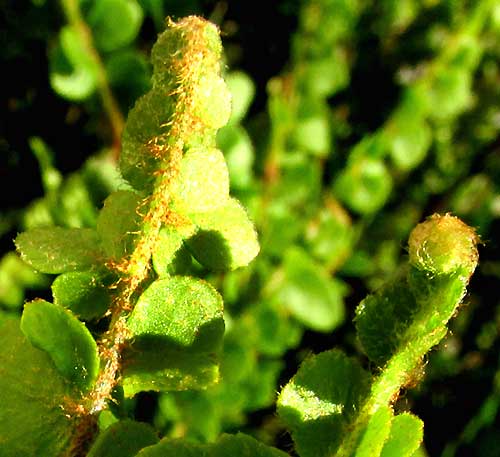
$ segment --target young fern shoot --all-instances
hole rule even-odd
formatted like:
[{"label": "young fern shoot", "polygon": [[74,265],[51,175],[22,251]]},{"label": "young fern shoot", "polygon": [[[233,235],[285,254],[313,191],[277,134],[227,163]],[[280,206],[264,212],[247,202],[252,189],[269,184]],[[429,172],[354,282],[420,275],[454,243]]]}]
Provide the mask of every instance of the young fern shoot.
[{"label": "young fern shoot", "polygon": [[[425,355],[444,338],[448,330],[446,325],[456,312],[466,292],[466,287],[478,261],[477,244],[479,240],[474,230],[455,217],[448,215],[434,215],[414,229],[409,240],[409,265],[391,282],[361,302],[357,308],[355,320],[358,336],[365,353],[378,370],[372,376],[356,361],[335,350],[325,352],[305,361],[293,379],[282,390],[278,403],[280,415],[291,430],[299,454],[303,457],[319,455],[341,457],[361,456],[410,457],[421,443],[423,424],[419,419],[407,413],[395,416],[392,406],[403,387],[412,384]],[[394,444],[405,441],[405,448]]]}]

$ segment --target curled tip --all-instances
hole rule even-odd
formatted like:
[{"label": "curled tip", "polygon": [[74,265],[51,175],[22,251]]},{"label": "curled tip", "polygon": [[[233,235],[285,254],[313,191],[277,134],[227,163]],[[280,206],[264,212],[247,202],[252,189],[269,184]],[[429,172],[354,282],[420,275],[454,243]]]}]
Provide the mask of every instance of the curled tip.
[{"label": "curled tip", "polygon": [[449,274],[460,268],[466,269],[471,276],[478,262],[478,255],[477,246],[479,238],[474,229],[467,225],[458,218],[449,214],[442,215],[434,214],[425,221],[416,226],[409,236],[409,251],[410,263],[418,269],[425,270],[435,274]]}]

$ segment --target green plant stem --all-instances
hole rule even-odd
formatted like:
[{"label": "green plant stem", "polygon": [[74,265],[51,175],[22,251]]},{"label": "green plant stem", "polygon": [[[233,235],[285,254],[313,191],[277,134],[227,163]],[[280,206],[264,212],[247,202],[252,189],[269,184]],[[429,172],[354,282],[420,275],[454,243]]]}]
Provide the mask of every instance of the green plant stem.
[{"label": "green plant stem", "polygon": [[[382,371],[375,379],[372,385],[370,394],[362,406],[359,413],[351,427],[350,432],[336,453],[334,457],[351,457],[354,453],[361,437],[371,417],[381,407],[393,404],[397,398],[401,389],[412,382],[416,370],[421,364],[423,357],[446,336],[447,330],[446,324],[453,316],[466,290],[469,274],[464,270],[460,269],[459,271],[442,277],[428,278],[429,290],[435,290],[440,292],[426,294],[425,301],[429,303],[435,303],[441,310],[429,315],[429,307],[424,306],[415,317],[411,326],[407,329],[403,338],[404,343],[388,361]],[[420,274],[412,267],[408,275],[408,281],[412,282],[411,276],[416,277],[417,287],[424,288],[425,286],[418,278]],[[456,288],[457,280],[461,285],[460,290]]]},{"label": "green plant stem", "polygon": [[109,85],[105,69],[102,61],[93,43],[92,34],[82,16],[78,0],[60,0],[69,24],[77,31],[88,54],[94,64],[96,69],[97,83],[98,90],[103,106],[111,127],[112,144],[111,149],[111,155],[115,161],[117,161],[121,150],[121,137],[124,126],[124,118],[120,110]]}]

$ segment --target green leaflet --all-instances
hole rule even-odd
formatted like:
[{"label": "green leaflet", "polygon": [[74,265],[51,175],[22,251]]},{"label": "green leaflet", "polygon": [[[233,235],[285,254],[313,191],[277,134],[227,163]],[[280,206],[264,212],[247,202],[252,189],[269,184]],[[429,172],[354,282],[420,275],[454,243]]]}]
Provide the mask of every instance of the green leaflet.
[{"label": "green leaflet", "polygon": [[19,320],[7,319],[0,322],[0,454],[4,457],[35,456],[40,457],[59,457],[67,451],[77,419],[67,417],[67,413],[71,410],[70,401],[77,396],[75,389],[55,368],[50,358],[45,352],[35,348],[28,342],[19,329]]},{"label": "green leaflet", "polygon": [[230,198],[226,205],[208,213],[198,213],[192,215],[193,222],[197,225],[198,231],[186,241],[187,245],[195,258],[209,269],[219,271],[232,270],[247,265],[255,258],[259,251],[259,246],[255,229],[242,205],[237,200]]},{"label": "green leaflet", "polygon": [[184,226],[177,229],[167,227],[161,228],[155,250],[152,257],[153,265],[156,272],[160,277],[176,274],[183,274],[187,272],[192,262],[192,257],[184,243],[184,239],[193,233],[195,226]]},{"label": "green leaflet", "polygon": [[57,305],[39,299],[26,304],[21,321],[21,330],[34,346],[47,352],[60,373],[75,384],[82,391],[87,391],[93,386],[99,370],[99,360],[96,343],[89,331],[71,312]]},{"label": "green leaflet", "polygon": [[277,357],[282,355],[289,349],[298,346],[303,333],[302,326],[294,319],[289,315],[289,311],[286,306],[262,302],[248,310],[247,319],[256,330],[255,341],[255,345],[259,352],[266,355]]},{"label": "green leaflet", "polygon": [[35,289],[47,287],[48,283],[46,275],[35,272],[31,267],[21,260],[15,252],[10,252],[1,258],[0,263],[0,302],[9,308],[21,308],[24,297],[24,289],[29,288]]},{"label": "green leaflet", "polygon": [[331,145],[331,126],[330,115],[328,107],[324,102],[320,102],[314,101],[303,102],[299,108],[297,125],[293,133],[293,143],[296,148],[307,152],[314,156],[321,157],[326,157],[330,153]]},{"label": "green leaflet", "polygon": [[268,255],[275,258],[281,258],[288,248],[294,243],[304,230],[305,226],[305,221],[300,217],[290,218],[290,207],[282,202],[271,202],[267,211],[266,229],[262,236],[261,242],[263,255]]},{"label": "green leaflet", "polygon": [[284,156],[280,165],[282,174],[273,191],[277,203],[288,205],[287,212],[293,210],[302,217],[299,218],[304,219],[304,214],[311,214],[320,201],[321,191],[320,183],[321,181],[321,170],[318,162],[310,159],[307,155],[296,152]]},{"label": "green leaflet", "polygon": [[272,406],[276,400],[276,388],[280,374],[284,367],[284,363],[280,360],[268,360],[263,358],[262,360],[257,360],[253,370],[240,386],[245,400],[243,409],[249,411],[254,411]]},{"label": "green leaflet", "polygon": [[425,158],[428,150],[431,144],[432,136],[430,128],[424,120],[412,119],[410,122],[408,119],[398,120],[395,128],[396,132],[391,139],[391,148],[392,160],[399,169],[406,170],[412,169],[419,165]]},{"label": "green leaflet", "polygon": [[288,455],[279,450],[265,445],[259,442],[250,436],[239,433],[236,435],[223,434],[216,443],[206,444],[202,445],[198,444],[193,444],[180,440],[174,440],[164,439],[158,444],[142,450],[137,455],[137,457],[232,457],[236,456],[243,457],[284,457]]},{"label": "green leaflet", "polygon": [[382,367],[405,339],[405,332],[412,322],[419,309],[417,302],[409,289],[409,286],[404,274],[402,274],[382,289],[364,299],[356,309],[355,322],[358,336],[365,352],[372,361]]},{"label": "green leaflet", "polygon": [[343,170],[334,182],[333,188],[335,195],[351,209],[360,214],[368,214],[373,213],[381,208],[386,202],[390,195],[392,188],[392,178],[382,160],[367,157],[351,162],[348,167]]},{"label": "green leaflet", "polygon": [[39,165],[43,186],[46,193],[57,191],[61,184],[62,178],[61,174],[54,166],[54,154],[43,140],[39,137],[30,137],[29,142],[30,148],[37,159]]},{"label": "green leaflet", "polygon": [[128,320],[128,326],[134,336],[136,343],[140,338],[157,337],[160,343],[163,339],[168,343],[173,343],[178,345],[195,349],[199,347],[210,350],[215,350],[220,344],[218,338],[223,327],[222,313],[223,307],[221,297],[213,287],[201,280],[188,277],[173,277],[169,279],[157,280],[146,289],[139,299]]},{"label": "green leaflet", "polygon": [[98,70],[95,63],[89,56],[82,41],[80,36],[73,26],[64,26],[61,30],[59,38],[61,44],[53,50],[50,56],[50,83],[55,92],[64,97],[76,101],[83,100],[91,95],[95,90],[97,86]]},{"label": "green leaflet", "polygon": [[159,440],[152,427],[144,423],[141,423],[130,420],[124,420],[111,425],[103,432],[99,436],[88,453],[88,457],[134,457],[143,448],[156,444]]},{"label": "green leaflet", "polygon": [[223,77],[207,72],[202,74],[197,84],[194,88],[194,115],[202,119],[207,128],[214,129],[218,129],[226,125],[229,120],[231,111],[231,95]]},{"label": "green leaflet", "polygon": [[151,189],[155,179],[155,172],[160,166],[159,161],[150,149],[149,142],[163,133],[168,133],[168,122],[174,111],[173,99],[164,96],[165,89],[153,87],[151,90],[137,100],[133,108],[129,112],[122,140],[122,149],[119,164],[122,175],[134,188],[140,190]]},{"label": "green leaflet", "polygon": [[[94,3],[88,15],[88,22],[92,30],[93,38],[98,48],[103,51],[110,52],[127,45],[134,41],[139,31],[143,18],[142,10],[136,0],[101,0]],[[110,11],[112,11],[112,16],[110,17]]]},{"label": "green leaflet", "polygon": [[309,62],[302,75],[304,90],[315,97],[326,97],[346,87],[349,82],[349,67],[345,57],[342,52],[335,52],[335,55]]},{"label": "green leaflet", "polygon": [[56,278],[52,284],[52,291],[55,304],[60,305],[69,309],[82,320],[89,320],[100,317],[106,312],[111,302],[111,298],[108,287],[103,282],[103,276],[97,272],[92,270],[63,273]]},{"label": "green leaflet", "polygon": [[239,125],[229,125],[220,129],[217,135],[217,145],[223,151],[229,172],[229,177],[232,188],[245,188],[249,186],[253,180],[254,148],[250,138],[246,131]]},{"label": "green leaflet", "polygon": [[225,77],[228,88],[231,94],[231,115],[228,124],[233,125],[241,122],[244,118],[255,96],[255,85],[251,78],[245,73],[241,71],[234,71],[225,76]]},{"label": "green leaflet", "polygon": [[[309,226],[305,234],[308,251],[317,259],[325,264],[330,271],[339,268],[352,254],[352,248],[355,237],[355,231],[349,220],[344,217],[342,213],[337,214],[334,209],[322,209]],[[334,201],[331,207],[336,208]]]},{"label": "green leaflet", "polygon": [[185,437],[188,441],[192,436],[198,442],[214,442],[221,432],[220,427],[219,412],[214,400],[207,391],[183,391],[185,392],[165,393],[160,395],[159,400],[158,417],[166,421],[170,421],[183,424],[188,432]]},{"label": "green leaflet", "polygon": [[187,151],[182,158],[178,189],[174,191],[175,196],[174,200],[176,208],[182,213],[201,213],[215,210],[226,205],[229,198],[229,177],[227,167],[223,155],[219,150],[214,148],[206,149],[193,149]]},{"label": "green leaflet", "polygon": [[291,248],[285,253],[284,264],[284,279],[274,297],[286,309],[301,323],[312,329],[325,332],[330,331],[341,323],[344,318],[344,311],[343,296],[345,292],[345,287],[341,281],[334,278],[330,278],[326,272],[310,258],[306,252],[298,248]]},{"label": "green leaflet", "polygon": [[385,444],[379,457],[411,457],[421,444],[423,437],[423,423],[420,419],[413,415],[408,413],[403,413],[394,418],[388,439]]},{"label": "green leaflet", "polygon": [[91,198],[90,188],[84,179],[84,174],[76,173],[71,175],[64,181],[55,197],[51,202],[49,198],[51,212],[54,218],[54,224],[69,227],[95,227],[97,213],[94,203]]},{"label": "green leaflet", "polygon": [[472,100],[471,86],[472,84],[472,75],[466,68],[460,67],[451,67],[437,76],[430,88],[430,96],[433,104],[439,106],[439,110],[432,111],[432,116],[438,120],[443,121],[452,118],[468,108]]},{"label": "green leaflet", "polygon": [[298,452],[301,457],[313,457],[330,455],[334,454],[347,430],[350,422],[355,416],[362,401],[368,393],[370,377],[355,360],[349,358],[337,350],[330,350],[312,357],[303,362],[297,373],[283,389],[278,400],[278,413],[290,429]]},{"label": "green leaflet", "polygon": [[91,229],[79,228],[48,227],[35,229],[19,234],[14,242],[23,260],[40,272],[54,274],[77,270],[86,269],[94,264],[98,264],[103,258],[100,248],[99,240],[95,231]]},{"label": "green leaflet", "polygon": [[188,277],[172,277],[155,281],[142,294],[128,320],[128,324],[133,342],[130,350],[125,355],[124,387],[127,397],[141,390],[180,390],[203,387],[217,379],[218,371],[216,356],[221,346],[224,328],[222,299],[212,286],[201,280]]},{"label": "green leaflet", "polygon": [[140,205],[142,200],[140,196],[134,192],[130,191],[118,191],[111,194],[104,202],[104,206],[99,213],[96,229],[102,243],[103,249],[108,256],[115,260],[119,260],[132,252],[139,227],[141,222]]},{"label": "green leaflet", "polygon": [[150,89],[150,69],[146,58],[138,49],[125,49],[113,52],[105,62],[106,72],[108,76],[109,83],[116,94],[124,94],[121,96],[123,111],[128,110],[138,98]]},{"label": "green leaflet", "polygon": [[156,348],[152,345],[144,345],[135,350],[125,351],[123,358],[129,365],[124,368],[122,384],[126,397],[132,397],[141,391],[176,391],[205,389],[219,381],[219,366],[217,356],[213,353],[204,352],[198,353],[180,349],[172,349],[164,347]]}]

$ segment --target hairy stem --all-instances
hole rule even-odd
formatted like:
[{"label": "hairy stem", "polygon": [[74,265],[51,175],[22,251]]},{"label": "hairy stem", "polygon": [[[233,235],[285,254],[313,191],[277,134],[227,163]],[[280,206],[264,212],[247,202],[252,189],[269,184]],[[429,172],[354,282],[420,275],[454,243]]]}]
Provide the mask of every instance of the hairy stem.
[{"label": "hairy stem", "polygon": [[[134,142],[134,123],[130,116],[126,126],[124,147],[131,153],[139,157],[139,167],[143,160],[149,160],[153,177],[149,189],[150,196],[145,199],[138,211],[144,213],[134,249],[130,254],[111,266],[120,276],[114,287],[115,291],[109,328],[98,343],[102,367],[94,388],[89,394],[82,405],[86,414],[94,414],[104,409],[119,379],[121,367],[121,355],[129,334],[126,323],[145,282],[151,277],[151,258],[157,244],[160,231],[164,226],[177,227],[185,222],[184,218],[173,210],[172,204],[179,178],[184,150],[201,137],[212,136],[215,142],[215,129],[229,117],[229,100],[220,88],[220,55],[218,31],[214,26],[197,17],[188,17],[177,23],[170,23],[169,28],[160,39],[153,51],[153,58],[158,66],[154,75],[152,92],[144,96],[134,108],[132,118],[142,120],[151,108],[147,103],[155,95],[164,105],[164,112],[170,112],[167,119],[161,119],[155,111],[154,116],[158,125],[153,126],[151,136],[140,144]],[[223,106],[223,116],[206,111],[206,107],[213,108],[203,97],[208,97],[215,91],[215,101],[220,95]],[[207,80],[215,86],[206,86]],[[139,181],[135,183],[138,187],[142,185]]]}]

